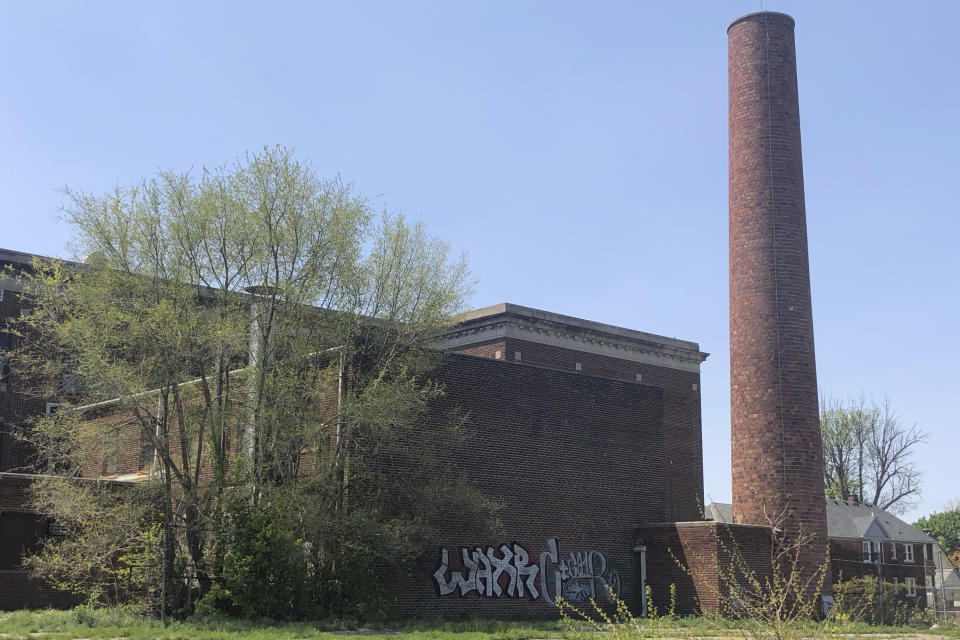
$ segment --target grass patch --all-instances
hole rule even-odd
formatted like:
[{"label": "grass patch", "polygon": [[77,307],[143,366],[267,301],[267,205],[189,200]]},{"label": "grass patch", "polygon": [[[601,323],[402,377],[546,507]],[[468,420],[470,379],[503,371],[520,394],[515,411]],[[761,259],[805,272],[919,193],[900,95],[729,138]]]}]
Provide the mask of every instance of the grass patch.
[{"label": "grass patch", "polygon": [[185,621],[175,621],[165,627],[158,620],[138,617],[132,610],[113,608],[94,609],[79,607],[72,610],[19,611],[0,613],[0,640],[75,640],[79,639],[100,640],[119,638],[135,640],[214,640],[226,638],[248,640],[288,640],[300,639],[349,640],[355,637],[361,640],[522,640],[534,638],[559,638],[563,635],[558,621],[522,622],[473,619],[461,621],[427,620],[413,620],[390,624],[366,624],[361,626],[349,621],[326,620],[306,622],[282,622],[270,620],[250,620],[221,617],[194,617]]},{"label": "grass patch", "polygon": [[[616,633],[597,632],[591,625],[573,626],[556,621],[510,621],[475,619],[458,621],[436,620],[417,620],[359,625],[350,621],[327,620],[307,622],[280,622],[269,620],[246,620],[221,617],[197,617],[163,626],[158,620],[141,618],[132,609],[79,607],[72,610],[53,610],[0,612],[0,640],[106,640],[110,639],[139,640],[295,640],[303,639],[355,640],[531,640],[536,639],[601,640],[612,637],[635,639],[652,638],[749,637],[745,623],[727,619],[707,617],[685,617],[639,620],[637,628],[626,634],[619,628]],[[868,636],[903,639],[930,636],[960,638],[960,626],[942,625],[937,629],[875,626],[862,623],[846,623],[834,627],[797,623],[791,635],[798,638],[846,638]]]}]

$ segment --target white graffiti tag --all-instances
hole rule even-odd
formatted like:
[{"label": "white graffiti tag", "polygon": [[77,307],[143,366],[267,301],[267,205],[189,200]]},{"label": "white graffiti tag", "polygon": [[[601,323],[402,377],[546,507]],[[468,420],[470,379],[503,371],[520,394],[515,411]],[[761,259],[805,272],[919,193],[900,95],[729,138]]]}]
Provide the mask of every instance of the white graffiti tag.
[{"label": "white graffiti tag", "polygon": [[[449,556],[447,548],[441,548],[441,560],[440,565],[433,574],[440,595],[444,596],[459,591],[461,596],[474,591],[483,596],[500,598],[505,592],[508,597],[525,597],[525,590],[531,599],[535,600],[540,596],[536,586],[536,578],[539,568],[535,565],[529,564],[529,554],[520,544],[513,543],[512,548],[504,543],[499,548],[499,556],[493,547],[488,546],[485,553],[479,546],[472,550],[460,548],[463,569],[455,571],[449,569]],[[506,578],[506,587],[502,583],[504,574]],[[449,570],[450,578],[446,577]]]},{"label": "white graffiti tag", "polygon": [[[595,550],[574,551],[561,558],[558,538],[549,538],[547,542],[547,550],[541,553],[539,565],[530,564],[530,556],[524,547],[516,543],[500,545],[499,552],[489,545],[484,552],[480,547],[460,549],[462,569],[451,570],[448,549],[441,547],[440,565],[433,573],[440,597],[459,592],[460,597],[472,592],[485,597],[528,597],[532,600],[543,599],[555,604],[558,597],[576,603],[603,596],[610,602],[621,594],[621,579],[618,572],[609,568],[605,554]],[[536,585],[539,576],[539,591]]]}]

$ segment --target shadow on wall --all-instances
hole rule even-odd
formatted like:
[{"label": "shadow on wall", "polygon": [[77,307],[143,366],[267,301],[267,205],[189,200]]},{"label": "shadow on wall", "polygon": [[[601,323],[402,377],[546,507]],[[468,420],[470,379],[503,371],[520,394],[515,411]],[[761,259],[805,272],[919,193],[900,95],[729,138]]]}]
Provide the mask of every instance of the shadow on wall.
[{"label": "shadow on wall", "polygon": [[675,585],[676,595],[675,613],[679,615],[691,615],[703,613],[720,614],[723,590],[721,565],[729,570],[731,561],[730,554],[736,554],[749,572],[761,580],[770,575],[771,539],[769,528],[749,525],[717,524],[699,521],[644,525],[636,529],[636,544],[646,546],[646,582],[652,593],[652,604],[662,612],[669,605],[671,585]]}]

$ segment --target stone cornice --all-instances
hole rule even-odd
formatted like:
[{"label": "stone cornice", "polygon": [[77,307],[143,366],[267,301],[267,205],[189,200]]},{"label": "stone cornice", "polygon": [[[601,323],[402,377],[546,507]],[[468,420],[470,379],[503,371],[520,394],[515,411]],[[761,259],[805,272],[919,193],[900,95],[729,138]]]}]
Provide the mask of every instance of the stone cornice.
[{"label": "stone cornice", "polygon": [[509,304],[502,304],[469,312],[461,317],[461,322],[450,330],[437,344],[442,349],[456,349],[483,342],[506,338],[516,339],[578,351],[686,371],[699,372],[700,363],[709,355],[700,351],[696,343],[661,336]]}]

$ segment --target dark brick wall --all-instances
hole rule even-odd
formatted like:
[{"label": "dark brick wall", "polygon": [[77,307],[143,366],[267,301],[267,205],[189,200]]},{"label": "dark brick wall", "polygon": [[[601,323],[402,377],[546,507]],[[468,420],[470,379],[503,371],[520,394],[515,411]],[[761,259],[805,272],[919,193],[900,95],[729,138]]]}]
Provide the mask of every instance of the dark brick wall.
[{"label": "dark brick wall", "polygon": [[[36,452],[29,444],[19,437],[31,418],[44,412],[46,407],[46,399],[41,397],[26,393],[18,387],[16,371],[12,367],[0,382],[0,472],[30,469],[36,462]],[[6,290],[0,303],[0,332],[7,332],[9,319],[20,317],[21,307],[19,296],[16,291]],[[11,346],[16,346],[16,338],[11,337]],[[0,270],[5,265],[0,262]]]},{"label": "dark brick wall", "polygon": [[31,477],[21,474],[0,473],[0,512],[14,511],[17,512],[31,512],[29,490],[32,483]]},{"label": "dark brick wall", "polygon": [[34,609],[47,607],[52,608],[68,608],[82,603],[82,598],[64,591],[60,591],[41,581],[30,577],[28,572],[21,570],[0,570],[0,611],[22,609],[27,608]]},{"label": "dark brick wall", "polygon": [[[663,390],[664,414],[664,489],[670,509],[664,520],[681,521],[700,519],[703,500],[702,437],[701,429],[700,373],[686,371],[512,338],[459,348],[456,352],[491,358],[500,350],[503,362],[533,367],[543,367],[576,374],[635,383],[639,373],[641,385],[649,385]],[[519,351],[521,360],[515,359]]]},{"label": "dark brick wall", "polygon": [[44,518],[33,513],[25,513],[13,511],[1,511],[0,516],[0,537],[4,542],[0,547],[0,570],[8,570],[20,568],[22,557],[38,550],[40,540],[46,533],[46,522]]},{"label": "dark brick wall", "polygon": [[68,607],[79,603],[79,599],[67,593],[59,591],[42,581],[31,578],[28,572],[19,568],[21,552],[28,549],[34,549],[46,532],[47,526],[46,520],[34,513],[29,501],[29,488],[32,482],[31,478],[18,474],[0,473],[0,610],[10,610],[22,608],[55,607]]},{"label": "dark brick wall", "polygon": [[793,19],[777,12],[746,15],[729,28],[729,138],[731,406],[733,502],[734,522],[768,524],[768,515],[786,513],[786,530],[802,529],[813,538],[802,560],[811,572],[824,561],[826,537],[826,521],[808,259]]},{"label": "dark brick wall", "polygon": [[[558,560],[568,560],[571,552],[601,552],[609,570],[617,570],[623,585],[622,596],[632,598],[633,577],[632,530],[638,522],[664,520],[671,511],[664,484],[663,391],[655,387],[452,353],[438,371],[438,378],[446,387],[446,396],[434,405],[424,425],[424,438],[433,431],[432,423],[457,406],[469,411],[464,441],[446,451],[444,460],[458,468],[484,491],[504,502],[499,538],[480,537],[462,529],[455,520],[440,534],[449,553],[447,580],[453,571],[464,571],[459,548],[492,547],[499,558],[501,543],[519,543],[529,554],[529,564],[538,565],[551,537],[558,538]],[[392,603],[398,613],[423,616],[536,616],[555,615],[551,580],[551,600],[502,596],[498,598],[469,593],[440,596],[432,574],[440,565],[440,549],[425,552],[419,574],[409,578],[397,591]],[[585,553],[579,557],[599,572],[603,560]],[[500,577],[501,587],[507,588],[508,575]],[[556,565],[547,558],[546,568],[552,572]],[[541,590],[539,574],[534,583]]]}]

